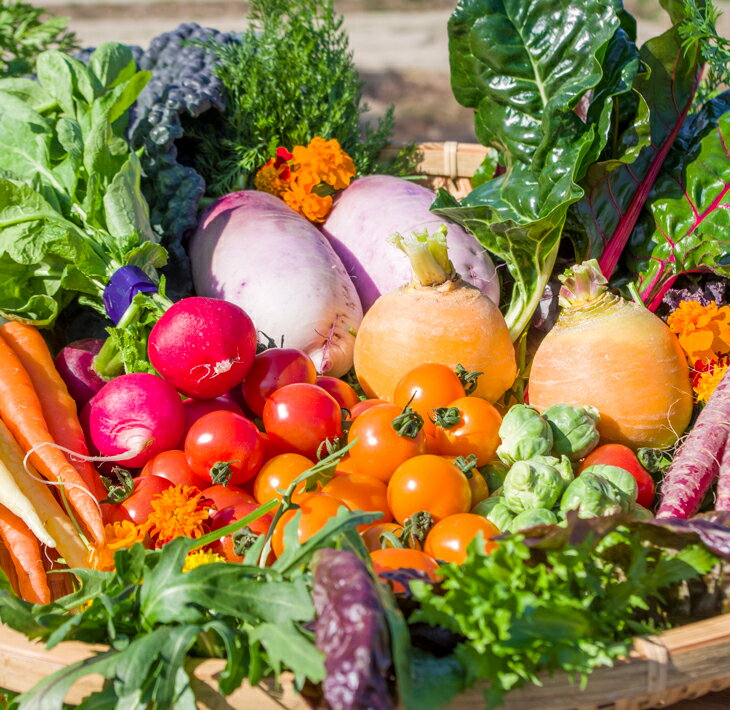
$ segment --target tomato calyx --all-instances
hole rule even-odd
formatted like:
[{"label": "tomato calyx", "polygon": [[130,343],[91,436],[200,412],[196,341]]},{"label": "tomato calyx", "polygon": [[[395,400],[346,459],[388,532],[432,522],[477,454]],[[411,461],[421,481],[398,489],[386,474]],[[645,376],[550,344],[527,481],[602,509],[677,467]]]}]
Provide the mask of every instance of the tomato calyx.
[{"label": "tomato calyx", "polygon": [[474,476],[474,470],[477,466],[478,459],[475,454],[469,454],[467,457],[459,456],[454,459],[454,463],[469,480]]},{"label": "tomato calyx", "polygon": [[460,422],[462,414],[458,407],[439,407],[433,410],[433,416],[429,418],[435,425],[444,429],[449,429],[454,427]]},{"label": "tomato calyx", "polygon": [[118,477],[116,482],[109,477],[103,476],[101,478],[107,492],[107,497],[99,503],[117,504],[121,503],[130,497],[134,490],[134,480],[128,470],[121,467],[114,466],[111,471]]},{"label": "tomato calyx", "polygon": [[228,485],[232,475],[231,465],[240,463],[240,460],[236,459],[229,461],[218,461],[210,468],[210,473],[212,484],[225,486]]},{"label": "tomato calyx", "polygon": [[403,533],[399,536],[403,546],[411,547],[415,547],[417,542],[421,548],[434,523],[432,515],[427,511],[416,511],[412,516],[405,520],[403,527]]},{"label": "tomato calyx", "polygon": [[478,377],[485,373],[482,371],[468,371],[462,364],[456,364],[455,373],[463,385],[465,393],[468,396],[474,392],[478,384]]},{"label": "tomato calyx", "polygon": [[233,550],[236,555],[243,558],[249,550],[256,542],[260,536],[254,532],[247,525],[233,533],[232,542],[233,540]]},{"label": "tomato calyx", "polygon": [[415,439],[421,430],[424,422],[422,416],[415,411],[410,406],[406,405],[401,413],[392,420],[391,425],[398,435],[405,438]]},{"label": "tomato calyx", "polygon": [[258,333],[265,341],[259,340],[256,347],[256,354],[260,354],[266,350],[277,348],[284,348],[284,336],[282,335],[280,344],[277,344],[273,338],[262,331],[259,330]]}]

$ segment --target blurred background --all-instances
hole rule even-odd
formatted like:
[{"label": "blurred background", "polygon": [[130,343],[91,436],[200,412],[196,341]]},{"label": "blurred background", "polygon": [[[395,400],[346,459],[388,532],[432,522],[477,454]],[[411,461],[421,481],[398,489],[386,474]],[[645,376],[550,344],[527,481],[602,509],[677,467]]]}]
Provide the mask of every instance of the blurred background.
[{"label": "blurred background", "polygon": [[[343,16],[355,62],[365,85],[365,96],[374,116],[380,115],[390,105],[395,105],[396,127],[394,138],[395,142],[456,140],[473,142],[472,111],[459,106],[452,96],[449,79],[447,20],[457,0],[335,0],[335,9]],[[107,40],[116,40],[145,47],[154,36],[174,28],[182,22],[191,22],[225,31],[243,31],[247,5],[241,0],[55,0],[33,0],[33,4],[44,7],[53,13],[71,18],[69,29],[75,31],[85,46],[95,46]],[[624,4],[637,19],[640,43],[657,34],[670,25],[657,0],[625,0]],[[730,36],[730,0],[716,0],[717,6],[724,11],[717,26],[724,36]]]}]

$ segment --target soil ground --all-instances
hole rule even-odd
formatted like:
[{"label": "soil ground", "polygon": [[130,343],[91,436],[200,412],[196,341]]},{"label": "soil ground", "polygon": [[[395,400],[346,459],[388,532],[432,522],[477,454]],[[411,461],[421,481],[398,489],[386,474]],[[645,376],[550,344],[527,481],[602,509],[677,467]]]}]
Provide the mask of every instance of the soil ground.
[{"label": "soil ground", "polygon": [[[461,107],[453,98],[449,81],[447,21],[456,0],[335,0],[335,8],[343,15],[355,62],[365,83],[365,95],[374,117],[380,115],[390,105],[395,105],[396,125],[395,142],[442,140],[473,141],[472,110]],[[225,31],[240,31],[245,27],[246,2],[231,0],[32,0],[54,12],[71,18],[70,26],[88,47],[112,39],[146,46],[154,36],[174,28],[180,23],[193,21]],[[626,5],[639,21],[640,41],[660,33],[667,23],[657,0],[628,0]],[[720,20],[726,36],[730,35],[730,11]],[[717,4],[730,10],[730,1],[724,0]]]}]

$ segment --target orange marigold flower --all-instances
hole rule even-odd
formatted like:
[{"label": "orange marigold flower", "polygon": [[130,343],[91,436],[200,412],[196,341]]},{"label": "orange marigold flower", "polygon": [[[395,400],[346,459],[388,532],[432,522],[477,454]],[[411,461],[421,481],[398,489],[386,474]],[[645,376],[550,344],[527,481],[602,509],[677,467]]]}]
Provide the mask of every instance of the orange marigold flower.
[{"label": "orange marigold flower", "polygon": [[268,161],[257,173],[254,179],[254,184],[256,189],[267,192],[279,197],[288,189],[288,184],[291,174],[291,169],[289,163],[292,159],[292,154],[283,147],[279,147],[276,152],[276,156]]},{"label": "orange marigold flower", "polygon": [[706,403],[728,370],[729,365],[726,361],[726,364],[714,366],[711,370],[702,373],[699,377],[695,389],[694,387],[697,401]]},{"label": "orange marigold flower", "polygon": [[698,301],[682,301],[679,305],[670,315],[667,322],[672,332],[677,334],[680,344],[684,350],[690,362],[697,362],[716,361],[720,355],[730,352],[730,306],[719,307],[715,301],[710,302],[707,306],[702,306]]},{"label": "orange marigold flower", "polygon": [[114,552],[119,549],[132,547],[135,543],[144,541],[146,531],[144,527],[135,525],[132,521],[121,521],[105,525],[106,543],[93,547],[90,554],[90,563],[94,569],[109,571],[114,569]]},{"label": "orange marigold flower", "polygon": [[343,151],[337,139],[331,139],[327,140],[320,137],[314,137],[307,146],[295,146],[292,152],[295,167],[307,166],[309,170],[319,176],[317,182],[325,183],[335,190],[341,190],[347,187],[356,172],[354,164],[349,155]]},{"label": "orange marigold flower", "polygon": [[297,186],[283,194],[284,201],[293,209],[311,221],[320,223],[324,222],[332,207],[332,196],[321,197],[314,193],[305,191],[302,187]]},{"label": "orange marigold flower", "polygon": [[199,490],[193,486],[176,485],[163,491],[150,501],[152,511],[147,519],[146,526],[151,537],[155,538],[155,547],[160,547],[175,538],[183,536],[193,538],[199,538],[206,532],[210,516],[210,501],[204,498]]}]

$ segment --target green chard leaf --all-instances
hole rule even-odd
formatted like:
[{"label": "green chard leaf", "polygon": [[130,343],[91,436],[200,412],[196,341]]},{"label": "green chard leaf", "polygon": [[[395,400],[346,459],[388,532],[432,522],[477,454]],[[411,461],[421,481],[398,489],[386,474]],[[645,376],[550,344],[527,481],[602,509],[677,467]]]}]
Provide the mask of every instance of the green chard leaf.
[{"label": "green chard leaf", "polygon": [[730,181],[730,90],[711,101],[686,121],[663,165],[647,201],[646,209],[632,235],[630,244],[631,268],[636,274],[635,283],[642,300],[653,311],[660,305],[664,294],[680,274],[692,272],[710,272],[730,278]]},{"label": "green chard leaf", "polygon": [[[476,109],[475,126],[479,141],[498,150],[506,173],[477,187],[460,205],[443,190],[431,208],[470,229],[488,250],[505,260],[514,284],[505,318],[515,341],[529,322],[552,271],[568,208],[584,195],[577,183],[605,143],[613,96],[624,91],[636,64],[614,3],[604,0],[584,2],[549,0],[461,0],[449,21],[449,46],[453,92],[460,104]],[[596,106],[589,109],[580,103],[589,92],[596,92]],[[606,70],[602,67],[607,54],[611,59]]]}]

